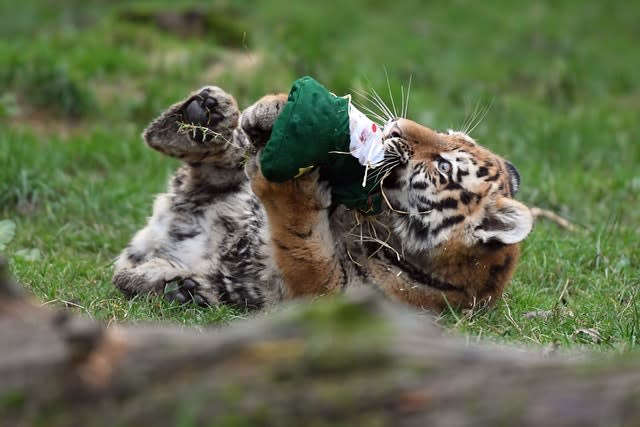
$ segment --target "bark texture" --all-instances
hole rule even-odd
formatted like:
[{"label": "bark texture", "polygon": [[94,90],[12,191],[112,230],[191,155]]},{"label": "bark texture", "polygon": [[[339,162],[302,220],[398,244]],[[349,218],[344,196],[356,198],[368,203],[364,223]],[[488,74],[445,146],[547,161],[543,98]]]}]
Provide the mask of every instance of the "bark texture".
[{"label": "bark texture", "polygon": [[634,354],[604,358],[586,357],[574,361],[561,357],[544,357],[535,352],[506,347],[469,345],[456,338],[443,336],[428,317],[380,300],[377,295],[361,293],[291,305],[223,328],[199,330],[165,326],[114,326],[108,328],[85,319],[44,308],[27,298],[3,273],[0,282],[0,426],[104,426],[137,425],[288,426],[418,426],[435,425],[458,426],[512,425],[531,426],[609,426],[640,425],[640,359]]}]

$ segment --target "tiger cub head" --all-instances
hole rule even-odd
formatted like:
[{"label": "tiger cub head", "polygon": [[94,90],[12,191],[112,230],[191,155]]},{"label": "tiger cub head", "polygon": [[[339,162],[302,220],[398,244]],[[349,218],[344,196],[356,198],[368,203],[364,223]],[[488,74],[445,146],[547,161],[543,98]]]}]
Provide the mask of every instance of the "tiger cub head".
[{"label": "tiger cub head", "polygon": [[403,247],[413,253],[428,250],[453,242],[469,247],[479,244],[489,244],[493,243],[514,244],[523,240],[533,228],[533,216],[525,205],[513,199],[520,186],[520,175],[512,164],[481,146],[465,133],[451,131],[440,133],[409,120],[401,118],[389,123],[385,128],[386,163],[392,167],[382,182],[382,188],[390,209],[395,212],[393,225],[403,243]]},{"label": "tiger cub head", "polygon": [[[456,291],[445,295],[449,302],[461,306],[469,306],[482,299],[495,301],[512,276],[519,253],[518,244],[532,231],[533,217],[527,206],[513,199],[520,186],[520,176],[512,164],[478,144],[469,136],[461,132],[440,133],[401,117],[390,122],[384,128],[385,159],[384,166],[387,171],[381,183],[381,191],[388,207],[387,215],[406,259],[429,273],[436,283],[446,283]],[[439,290],[416,290],[409,293],[396,292],[413,304],[428,306],[444,306]]]}]

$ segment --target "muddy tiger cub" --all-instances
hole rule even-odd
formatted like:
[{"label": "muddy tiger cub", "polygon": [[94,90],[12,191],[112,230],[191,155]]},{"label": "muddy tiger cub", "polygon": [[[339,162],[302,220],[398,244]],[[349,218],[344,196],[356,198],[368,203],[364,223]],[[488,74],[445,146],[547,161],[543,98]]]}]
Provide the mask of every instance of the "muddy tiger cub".
[{"label": "muddy tiger cub", "polygon": [[113,282],[124,294],[163,293],[168,300],[203,305],[226,303],[255,309],[286,298],[327,294],[355,286],[375,286],[391,299],[425,309],[442,310],[448,306],[462,308],[496,301],[508,283],[519,259],[519,244],[532,229],[533,218],[528,208],[513,198],[521,182],[514,165],[477,144],[470,136],[459,132],[440,133],[405,118],[391,117],[383,129],[384,161],[377,176],[383,201],[380,213],[367,216],[332,201],[331,187],[321,178],[320,168],[284,182],[267,181],[260,170],[260,151],[287,99],[285,95],[267,95],[241,113],[233,97],[217,87],[205,87],[169,108],[150,124],[142,136],[149,147],[185,162],[170,179],[167,192],[157,196],[148,223],[136,235],[116,260]]}]

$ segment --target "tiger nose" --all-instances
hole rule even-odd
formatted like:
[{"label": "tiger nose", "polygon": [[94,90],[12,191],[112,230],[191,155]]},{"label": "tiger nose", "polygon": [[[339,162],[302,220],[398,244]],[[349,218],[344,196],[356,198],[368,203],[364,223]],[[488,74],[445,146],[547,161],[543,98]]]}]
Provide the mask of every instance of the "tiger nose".
[{"label": "tiger nose", "polygon": [[383,130],[383,139],[396,138],[401,137],[402,133],[398,124],[398,118],[390,120],[384,127]]}]

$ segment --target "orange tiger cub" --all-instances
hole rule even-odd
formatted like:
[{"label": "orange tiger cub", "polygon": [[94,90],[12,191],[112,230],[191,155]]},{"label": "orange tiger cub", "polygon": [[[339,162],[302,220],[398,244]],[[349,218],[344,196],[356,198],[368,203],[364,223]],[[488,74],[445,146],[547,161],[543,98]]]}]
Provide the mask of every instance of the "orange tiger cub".
[{"label": "orange tiger cub", "polygon": [[274,255],[289,296],[322,294],[356,284],[376,286],[391,298],[419,307],[441,310],[447,307],[469,307],[479,303],[495,301],[502,293],[514,272],[519,256],[519,244],[532,229],[533,219],[528,207],[512,198],[519,188],[521,178],[513,165],[479,145],[469,136],[457,132],[439,133],[406,119],[396,119],[385,127],[386,164],[390,165],[381,185],[386,203],[382,213],[373,218],[360,218],[347,210],[331,207],[329,190],[314,174],[282,184],[268,182],[261,175],[256,161],[249,168],[253,191],[262,200],[269,222]]}]

